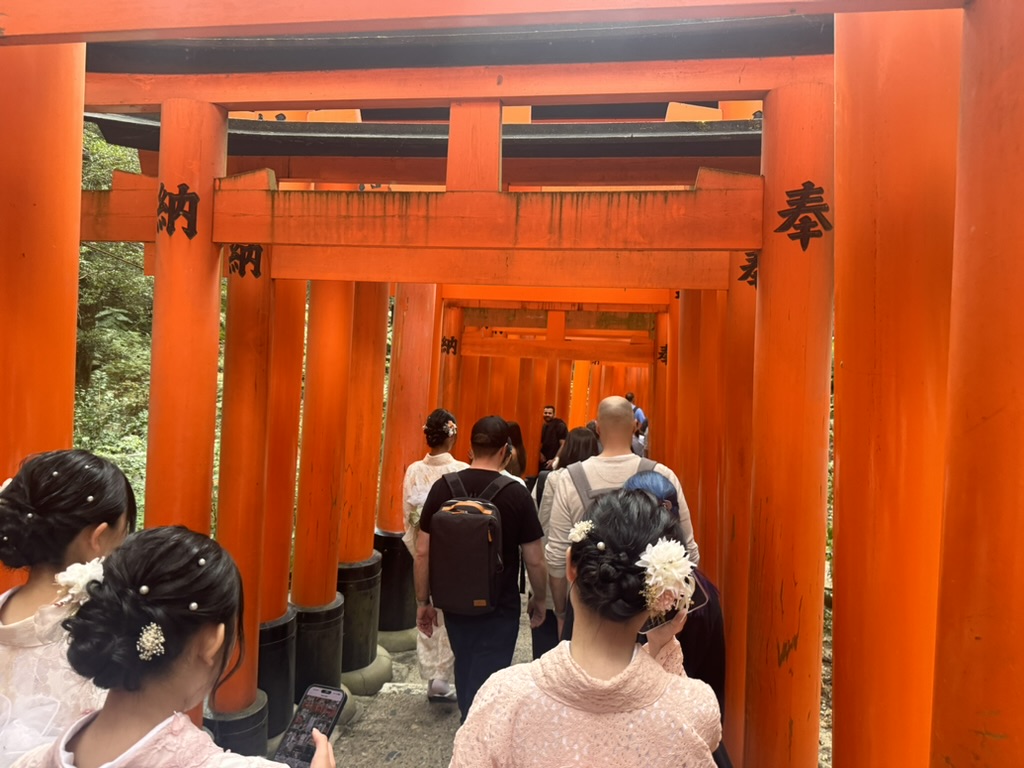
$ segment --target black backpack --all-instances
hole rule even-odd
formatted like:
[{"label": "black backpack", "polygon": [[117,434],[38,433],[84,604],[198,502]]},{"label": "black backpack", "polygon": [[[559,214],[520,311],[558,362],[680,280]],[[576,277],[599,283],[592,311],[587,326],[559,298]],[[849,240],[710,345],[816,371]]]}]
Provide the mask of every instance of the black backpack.
[{"label": "black backpack", "polygon": [[[599,498],[620,490],[621,486],[596,489],[592,489],[581,462],[576,462],[567,468],[568,473],[583,504],[583,514],[580,519],[586,518],[587,514]],[[653,471],[657,465],[655,461],[642,457],[634,474],[638,474],[647,471]]]},{"label": "black backpack", "polygon": [[498,508],[492,503],[497,494],[515,480],[502,474],[493,480],[478,497],[470,497],[457,473],[443,475],[454,497],[442,506],[431,519],[429,573],[432,602],[436,608],[455,614],[468,616],[485,614],[495,610],[499,598],[503,568],[501,519]]}]

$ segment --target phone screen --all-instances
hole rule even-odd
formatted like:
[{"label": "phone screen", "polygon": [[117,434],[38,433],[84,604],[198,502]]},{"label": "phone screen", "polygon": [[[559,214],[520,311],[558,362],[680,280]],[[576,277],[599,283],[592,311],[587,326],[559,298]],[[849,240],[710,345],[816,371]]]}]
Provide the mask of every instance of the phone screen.
[{"label": "phone screen", "polygon": [[312,737],[313,728],[318,729],[329,738],[345,704],[346,694],[340,689],[323,686],[310,686],[302,697],[295,714],[281,741],[273,759],[295,768],[308,768],[312,760],[315,750]]}]

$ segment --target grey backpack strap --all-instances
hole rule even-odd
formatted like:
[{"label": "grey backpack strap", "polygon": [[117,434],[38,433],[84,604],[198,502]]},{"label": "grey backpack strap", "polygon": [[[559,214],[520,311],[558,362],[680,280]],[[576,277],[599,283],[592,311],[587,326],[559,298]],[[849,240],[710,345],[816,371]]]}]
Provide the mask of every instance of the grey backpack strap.
[{"label": "grey backpack strap", "polygon": [[453,498],[463,498],[467,496],[467,493],[463,484],[457,472],[443,474],[443,476],[449,487]]},{"label": "grey backpack strap", "polygon": [[641,457],[640,461],[636,470],[636,474],[649,471],[654,471],[658,463],[646,457]]},{"label": "grey backpack strap", "polygon": [[572,481],[581,500],[584,512],[588,511],[591,501],[592,489],[588,479],[582,466],[582,462],[577,462],[568,466],[567,471]]},{"label": "grey backpack strap", "polygon": [[482,500],[488,502],[492,502],[499,492],[512,483],[516,482],[514,479],[505,475],[500,475],[491,482],[478,497]]}]

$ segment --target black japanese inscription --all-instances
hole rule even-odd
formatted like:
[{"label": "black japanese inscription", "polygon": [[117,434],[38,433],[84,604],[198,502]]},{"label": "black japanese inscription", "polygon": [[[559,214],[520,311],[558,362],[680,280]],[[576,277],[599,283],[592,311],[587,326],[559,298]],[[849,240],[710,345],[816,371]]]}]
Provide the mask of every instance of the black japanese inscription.
[{"label": "black japanese inscription", "polygon": [[831,231],[834,227],[824,214],[830,210],[824,199],[824,190],[810,181],[805,181],[799,189],[786,191],[788,207],[777,212],[784,222],[774,231],[780,233],[788,232],[789,239],[800,241],[802,250],[806,251],[811,239],[822,237],[824,231]]},{"label": "black japanese inscription", "polygon": [[662,364],[667,364],[668,358],[668,344],[664,344],[659,347],[657,358]]},{"label": "black japanese inscription", "polygon": [[231,244],[229,248],[229,273],[238,274],[241,279],[247,275],[247,268],[251,268],[251,273],[254,278],[260,278],[263,252],[263,246],[259,244]]},{"label": "black japanese inscription", "polygon": [[757,287],[759,251],[753,251],[745,253],[746,259],[746,263],[741,266],[741,274],[737,281],[741,282],[745,282],[755,288]]},{"label": "black japanese inscription", "polygon": [[165,229],[170,237],[177,229],[176,221],[180,218],[185,219],[185,226],[181,229],[190,240],[197,235],[196,221],[198,204],[200,199],[197,193],[189,191],[189,184],[179,184],[177,193],[168,192],[162,182],[159,189],[157,216],[157,231],[162,233]]},{"label": "black japanese inscription", "polygon": [[458,340],[454,335],[449,337],[443,337],[441,341],[441,350],[442,354],[446,354],[457,355],[458,351]]}]

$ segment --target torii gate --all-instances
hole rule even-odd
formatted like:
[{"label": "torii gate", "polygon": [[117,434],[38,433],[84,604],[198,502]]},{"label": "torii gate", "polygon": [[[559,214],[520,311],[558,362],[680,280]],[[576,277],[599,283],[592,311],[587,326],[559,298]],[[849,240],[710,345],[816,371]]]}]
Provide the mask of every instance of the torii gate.
[{"label": "torii gate", "polygon": [[[947,0],[726,0],[526,2],[515,13],[463,15],[446,7],[424,12],[397,0],[360,11],[317,3],[286,9],[255,1],[241,11],[185,1],[174,15],[120,1],[100,23],[74,4],[7,2],[0,55],[5,71],[0,100],[22,119],[5,124],[2,164],[8,183],[0,194],[4,236],[3,327],[19,329],[0,342],[0,390],[10,436],[3,445],[4,470],[28,451],[70,444],[73,393],[75,255],[78,237],[78,146],[84,76],[82,40],[311,32],[574,20],[654,19],[775,13],[921,10],[917,14],[838,17],[836,37],[836,456],[835,754],[866,764],[1018,764],[1024,736],[1019,649],[1024,619],[1011,611],[1024,589],[1018,564],[1023,363],[1019,351],[1024,318],[1012,275],[1020,235],[1006,227],[1021,186],[1022,145],[1011,131],[1024,117],[1014,89],[1024,74],[1024,59],[1012,35],[1024,25],[1024,7],[1012,0],[979,0],[958,13],[923,10],[962,7]],[[831,190],[831,83],[803,75],[737,97],[765,99],[763,231],[752,347],[751,412],[724,408],[724,510],[742,536],[750,514],[750,601],[745,710],[746,765],[810,765],[815,757],[821,597],[825,472],[832,275],[828,232],[798,253],[775,232],[775,214],[805,179]],[[195,372],[189,391],[210,392],[214,285],[220,282],[217,246],[246,213],[237,207],[217,224],[214,204],[200,209],[196,238],[157,239],[153,425],[161,435],[177,402],[168,384]],[[233,107],[225,84],[199,84],[200,77],[162,95],[161,180],[213,199],[214,179],[225,177],[224,106]],[[494,106],[505,94],[482,80],[427,97],[453,103],[448,195],[493,196],[501,142],[455,139],[496,124]],[[684,292],[667,325],[676,328],[679,366],[700,358],[716,336],[685,318],[714,318],[722,299]],[[209,450],[183,440],[175,446],[196,470],[174,493],[181,510],[209,508]],[[197,360],[176,371],[170,321],[186,302]],[[883,615],[894,635],[873,646],[864,641],[864,627],[897,587],[914,600]],[[275,205],[293,193],[231,188],[256,180],[223,181],[220,199]],[[252,581],[250,531],[230,531],[230,505],[221,500],[228,541]],[[333,284],[316,302],[330,319],[343,318],[346,296]],[[751,499],[732,511],[730,490],[744,487],[734,473],[750,468]],[[286,243],[285,264],[323,243]],[[248,91],[247,100],[284,105],[286,97]],[[251,679],[234,680],[233,702],[244,702]],[[468,166],[469,146],[495,162]],[[200,438],[213,433],[212,414],[201,416]],[[801,114],[801,124],[773,121],[772,114]],[[187,131],[201,140],[198,154],[181,140]],[[349,212],[348,202],[331,197],[331,211]],[[736,355],[722,361],[726,372],[744,362]],[[889,119],[892,130],[878,131],[873,119]],[[695,379],[678,373],[677,392]],[[727,299],[723,334],[731,339]]]}]

